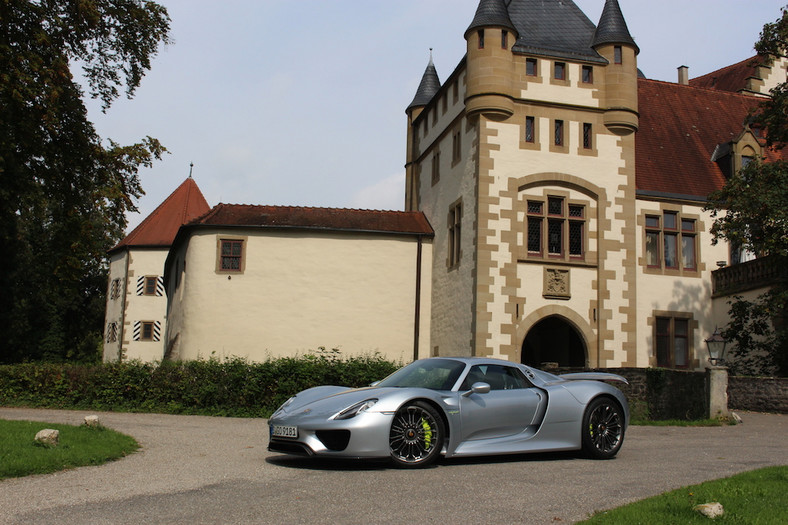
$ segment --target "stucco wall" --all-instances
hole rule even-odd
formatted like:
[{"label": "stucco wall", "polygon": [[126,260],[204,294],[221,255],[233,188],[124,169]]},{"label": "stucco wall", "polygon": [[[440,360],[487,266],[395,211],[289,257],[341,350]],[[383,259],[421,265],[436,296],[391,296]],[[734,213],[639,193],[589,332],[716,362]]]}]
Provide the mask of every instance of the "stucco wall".
[{"label": "stucco wall", "polygon": [[[161,360],[163,353],[163,338],[166,322],[167,300],[162,288],[159,288],[161,295],[138,295],[138,278],[147,276],[158,278],[163,276],[167,249],[132,248],[114,253],[111,257],[104,339],[105,343],[103,360],[108,361],[138,359],[145,361]],[[157,324],[157,336],[150,340],[135,339],[135,330],[143,322],[151,322]],[[107,342],[107,325],[112,322],[119,323],[118,338],[117,342]],[[120,279],[120,297],[112,299],[109,292],[113,279]]]},{"label": "stucco wall", "polygon": [[[728,261],[729,256],[727,243],[722,242],[713,247],[709,230],[713,221],[708,212],[703,212],[700,206],[694,205],[640,200],[638,204],[638,227],[637,232],[639,252],[638,263],[638,347],[642,349],[638,366],[656,366],[654,335],[654,321],[657,311],[661,315],[674,314],[691,314],[690,367],[694,369],[704,369],[708,355],[704,340],[711,336],[717,326],[725,326],[727,317],[721,309],[718,301],[712,301],[711,272],[717,269],[716,261]],[[683,217],[696,219],[697,231],[697,271],[669,270],[649,270],[645,261],[645,215],[660,215],[665,211],[676,211]]]},{"label": "stucco wall", "polygon": [[[125,301],[126,286],[126,274],[127,252],[124,250],[111,253],[109,264],[108,287],[106,293],[106,304],[104,330],[103,337],[104,341],[103,354],[103,361],[107,362],[118,361],[121,356],[121,347],[123,335],[123,313]],[[110,335],[110,325],[114,325],[114,334]],[[113,296],[113,286],[118,288]]]},{"label": "stucco wall", "polygon": [[[138,295],[138,279],[145,276],[160,277],[164,275],[164,263],[168,253],[168,249],[130,249],[126,291],[126,304],[123,345],[124,349],[124,359],[139,359],[143,361],[161,360],[163,356],[164,340],[164,333],[166,321],[167,298],[163,292],[159,295]],[[159,335],[158,340],[135,340],[134,330],[136,322],[151,322],[158,323]]]},{"label": "stucco wall", "polygon": [[[180,275],[175,279],[175,268],[170,269],[170,298],[167,342],[174,358],[188,359],[237,356],[256,361],[308,352],[319,347],[338,348],[345,356],[379,352],[387,359],[407,362],[414,358],[414,325],[418,242],[415,237],[364,234],[255,230],[242,231],[196,230],[172,260]],[[431,243],[426,239],[422,245],[420,333],[419,341],[420,355],[427,355],[429,344]],[[244,240],[245,263],[243,273],[217,272],[217,246],[220,238],[240,238]]]}]

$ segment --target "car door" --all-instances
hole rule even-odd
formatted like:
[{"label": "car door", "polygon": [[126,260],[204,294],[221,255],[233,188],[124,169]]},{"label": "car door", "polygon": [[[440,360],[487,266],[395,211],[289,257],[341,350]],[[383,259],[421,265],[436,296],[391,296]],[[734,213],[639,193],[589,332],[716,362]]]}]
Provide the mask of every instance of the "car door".
[{"label": "car door", "polygon": [[462,441],[488,439],[509,436],[522,432],[531,424],[544,396],[539,390],[535,388],[516,367],[494,364],[489,365],[473,365],[461,387],[461,392],[468,392],[474,383],[483,382],[490,385],[490,391],[486,393],[474,393],[460,396],[460,409]]}]

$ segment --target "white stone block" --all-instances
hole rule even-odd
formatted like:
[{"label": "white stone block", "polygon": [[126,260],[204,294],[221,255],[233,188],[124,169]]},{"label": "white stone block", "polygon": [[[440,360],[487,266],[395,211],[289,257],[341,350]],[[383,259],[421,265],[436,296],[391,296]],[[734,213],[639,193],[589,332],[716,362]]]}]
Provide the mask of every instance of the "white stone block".
[{"label": "white stone block", "polygon": [[57,446],[59,441],[59,431],[52,429],[43,429],[37,433],[35,437],[35,441],[46,445]]},{"label": "white stone block", "polygon": [[705,516],[709,518],[714,519],[723,515],[724,511],[723,507],[720,503],[716,502],[712,502],[710,503],[696,505],[693,509]]}]

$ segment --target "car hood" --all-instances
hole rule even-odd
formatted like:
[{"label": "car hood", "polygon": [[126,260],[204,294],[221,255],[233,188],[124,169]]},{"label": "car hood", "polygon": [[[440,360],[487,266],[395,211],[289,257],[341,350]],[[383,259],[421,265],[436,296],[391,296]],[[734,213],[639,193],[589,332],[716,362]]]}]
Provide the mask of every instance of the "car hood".
[{"label": "car hood", "polygon": [[320,386],[300,392],[293,399],[291,403],[276,413],[273,417],[283,417],[296,414],[308,414],[312,416],[318,416],[329,417],[344,409],[349,407],[356,403],[373,398],[379,399],[389,393],[401,389],[393,388],[379,388],[369,387],[352,389],[347,387],[335,386]]}]

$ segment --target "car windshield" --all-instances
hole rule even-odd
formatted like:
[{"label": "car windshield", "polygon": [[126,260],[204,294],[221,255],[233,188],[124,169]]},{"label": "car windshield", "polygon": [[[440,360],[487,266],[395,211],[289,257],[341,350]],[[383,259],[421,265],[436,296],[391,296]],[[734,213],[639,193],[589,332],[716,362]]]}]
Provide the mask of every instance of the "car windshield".
[{"label": "car windshield", "polygon": [[436,390],[450,390],[456,382],[465,367],[465,363],[449,359],[426,359],[413,362],[387,377],[375,386],[380,387],[411,387],[426,388]]}]

